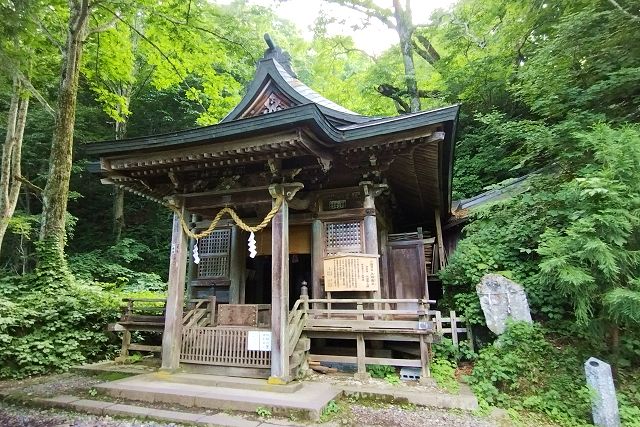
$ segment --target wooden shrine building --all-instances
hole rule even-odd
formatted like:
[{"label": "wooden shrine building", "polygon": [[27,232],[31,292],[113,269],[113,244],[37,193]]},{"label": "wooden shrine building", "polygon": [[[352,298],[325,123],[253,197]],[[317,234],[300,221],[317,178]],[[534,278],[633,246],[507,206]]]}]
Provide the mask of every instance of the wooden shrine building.
[{"label": "wooden shrine building", "polygon": [[[195,364],[221,367],[228,375],[269,376],[276,382],[290,380],[304,363],[310,347],[326,348],[334,340],[355,340],[354,354],[326,354],[318,360],[356,362],[362,375],[365,362],[420,367],[426,376],[430,344],[438,334],[429,320],[429,283],[445,262],[441,224],[450,216],[452,165],[458,105],[392,117],[367,117],[353,112],[326,99],[299,81],[291,68],[288,55],[271,42],[243,99],[219,124],[167,134],[91,144],[86,150],[99,161],[104,183],[118,185],[134,193],[175,208],[162,351],[162,368],[171,369]],[[219,211],[225,207],[233,209],[244,224],[258,225],[275,206],[278,210],[265,228],[255,233],[256,257],[250,257],[247,245],[248,235],[226,214],[211,233],[194,242],[180,225],[182,217],[194,233],[205,230]],[[406,343],[418,346],[411,361],[396,350]],[[197,245],[199,264],[194,264],[193,247]],[[365,351],[365,343],[378,343]]]}]

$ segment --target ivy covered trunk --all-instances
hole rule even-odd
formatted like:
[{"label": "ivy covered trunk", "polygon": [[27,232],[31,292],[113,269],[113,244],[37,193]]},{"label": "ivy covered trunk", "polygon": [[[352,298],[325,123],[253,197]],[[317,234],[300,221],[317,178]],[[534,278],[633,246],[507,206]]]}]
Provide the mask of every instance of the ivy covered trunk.
[{"label": "ivy covered trunk", "polygon": [[22,86],[17,77],[14,77],[13,82],[11,103],[8,115],[5,141],[2,147],[2,155],[0,167],[0,249],[9,224],[9,222],[15,211],[20,192],[21,182],[16,178],[21,176],[21,166],[22,144],[27,112],[28,108],[29,100],[27,93],[22,93]]},{"label": "ivy covered trunk", "polygon": [[69,0],[70,12],[66,43],[63,51],[61,77],[56,113],[56,120],[51,149],[47,182],[43,194],[43,209],[40,235],[38,267],[41,271],[50,269],[54,272],[66,271],[66,261],[64,257],[65,233],[65,224],[72,163],[73,145],[73,137],[80,65],[89,15],[88,0],[75,1]]}]

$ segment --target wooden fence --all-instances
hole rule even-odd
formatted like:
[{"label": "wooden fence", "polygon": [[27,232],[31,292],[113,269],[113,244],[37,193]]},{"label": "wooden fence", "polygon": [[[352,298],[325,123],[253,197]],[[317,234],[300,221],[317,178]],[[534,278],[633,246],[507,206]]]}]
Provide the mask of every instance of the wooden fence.
[{"label": "wooden fence", "polygon": [[247,345],[249,329],[241,327],[228,327],[218,326],[216,327],[202,327],[184,328],[182,335],[181,362],[199,364],[260,368],[269,368],[271,364],[271,351],[248,350]]},{"label": "wooden fence", "polygon": [[449,317],[442,317],[442,312],[435,310],[429,310],[429,316],[435,327],[435,331],[445,337],[451,338],[454,346],[458,348],[460,341],[460,335],[464,334],[472,351],[474,348],[472,330],[466,323],[464,316],[457,316],[455,311],[449,311]]}]

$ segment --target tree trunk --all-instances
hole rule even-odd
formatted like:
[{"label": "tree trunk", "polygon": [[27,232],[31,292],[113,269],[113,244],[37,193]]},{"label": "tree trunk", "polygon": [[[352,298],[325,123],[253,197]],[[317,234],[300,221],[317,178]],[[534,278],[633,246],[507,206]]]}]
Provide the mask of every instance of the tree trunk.
[{"label": "tree trunk", "polygon": [[70,13],[68,31],[62,61],[61,79],[56,110],[56,119],[50,155],[48,179],[43,194],[43,210],[40,234],[38,267],[43,269],[61,272],[66,272],[66,261],[64,257],[64,249],[66,237],[65,224],[72,163],[73,145],[73,137],[78,86],[81,60],[89,15],[88,0],[69,0]]},{"label": "tree trunk", "polygon": [[[114,242],[117,243],[120,241],[124,224],[124,198],[125,190],[121,187],[117,185],[114,185],[113,202],[113,228]],[[121,122],[116,120],[115,129],[115,134],[116,140],[124,139],[126,132],[127,119],[126,118]],[[127,94],[126,99],[128,104],[130,98]],[[130,91],[126,91],[128,95]]]},{"label": "tree trunk", "polygon": [[399,38],[405,73],[405,79],[407,91],[410,98],[410,112],[419,112],[421,107],[417,84],[413,53],[412,37],[414,30],[411,17],[410,0],[406,1],[405,9],[403,10],[399,0],[393,0],[394,11],[394,15],[396,22],[396,28]]},{"label": "tree trunk", "polygon": [[2,149],[2,156],[0,168],[0,250],[8,227],[9,221],[14,214],[20,193],[21,182],[15,178],[21,175],[21,154],[24,131],[29,101],[28,93],[22,93],[22,87],[19,80],[16,75],[13,80],[12,97],[8,116],[6,137]]}]

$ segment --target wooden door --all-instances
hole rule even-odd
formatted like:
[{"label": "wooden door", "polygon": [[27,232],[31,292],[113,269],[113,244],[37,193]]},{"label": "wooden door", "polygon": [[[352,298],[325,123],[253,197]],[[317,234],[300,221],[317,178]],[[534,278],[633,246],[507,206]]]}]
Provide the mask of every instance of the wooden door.
[{"label": "wooden door", "polygon": [[403,299],[414,299],[428,297],[428,292],[425,268],[424,244],[422,239],[417,240],[413,240],[389,242],[387,246],[388,272],[389,294],[390,298]]}]

